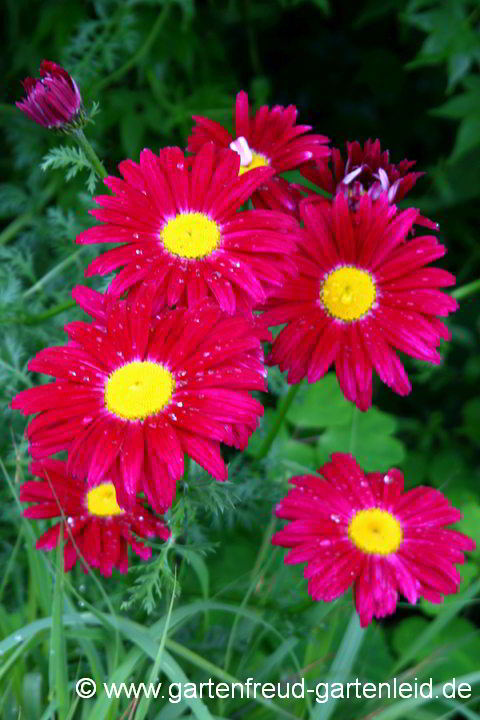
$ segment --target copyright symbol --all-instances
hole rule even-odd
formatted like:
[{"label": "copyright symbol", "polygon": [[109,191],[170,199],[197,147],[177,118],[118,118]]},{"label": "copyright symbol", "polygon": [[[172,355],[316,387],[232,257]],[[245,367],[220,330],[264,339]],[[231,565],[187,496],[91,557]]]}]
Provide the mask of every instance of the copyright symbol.
[{"label": "copyright symbol", "polygon": [[76,682],[75,689],[76,693],[81,699],[85,699],[92,698],[96,693],[96,684],[94,680],[90,678],[81,678]]}]

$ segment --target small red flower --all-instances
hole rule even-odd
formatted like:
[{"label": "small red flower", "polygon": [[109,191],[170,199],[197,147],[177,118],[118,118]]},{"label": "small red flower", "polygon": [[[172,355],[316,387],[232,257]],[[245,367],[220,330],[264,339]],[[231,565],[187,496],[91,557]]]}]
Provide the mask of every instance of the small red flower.
[{"label": "small red flower", "polygon": [[389,204],[384,193],[375,202],[368,193],[361,196],[357,211],[352,211],[342,193],[338,193],[331,202],[302,202],[300,208],[305,227],[298,239],[298,253],[293,257],[299,274],[286,280],[283,288],[273,291],[267,302],[261,321],[266,326],[286,325],[274,341],[268,363],[289,371],[288,382],[294,385],[307,375],[309,383],[318,381],[334,362],[340,386],[345,396],[362,410],[368,409],[372,401],[372,369],[376,371],[382,381],[400,395],[409,394],[411,386],[404,368],[395,350],[437,365],[441,359],[437,349],[441,338],[450,339],[449,329],[435,316],[446,316],[457,308],[456,300],[439,290],[455,283],[455,277],[443,269],[424,266],[445,254],[445,249],[433,235],[406,240],[418,213],[414,208],[398,213],[396,206]]},{"label": "small red flower", "polygon": [[48,128],[60,128],[74,121],[82,106],[82,100],[80,92],[74,80],[64,68],[51,61],[43,60],[40,67],[40,80],[28,77],[22,82],[27,96],[22,102],[16,102],[16,106],[29,117],[37,123]]},{"label": "small red flower", "polygon": [[283,285],[285,273],[293,271],[289,256],[295,245],[292,237],[299,224],[283,212],[255,210],[236,212],[240,206],[261,183],[272,176],[272,169],[264,167],[238,177],[239,156],[229,151],[216,152],[213,143],[206,143],[194,159],[187,159],[180,148],[166,148],[157,156],[148,149],[141,152],[139,166],[128,159],[119,165],[124,180],[109,176],[105,182],[115,195],[97,196],[96,201],[102,208],[91,212],[95,217],[105,223],[81,233],[77,238],[78,243],[122,243],[121,247],[109,251],[92,262],[86,272],[87,276],[110,273],[120,266],[124,266],[109,286],[108,293],[118,296],[128,289],[134,293],[141,287],[148,286],[154,295],[154,308],[159,309],[169,306],[193,306],[212,301],[227,313],[250,313],[252,308],[263,303],[270,288]]},{"label": "small red flower", "polygon": [[141,501],[135,499],[129,512],[124,510],[117,503],[114,480],[108,474],[102,479],[88,483],[71,475],[67,470],[66,463],[51,458],[40,462],[33,462],[30,469],[32,474],[44,480],[40,481],[28,481],[20,487],[20,501],[35,503],[23,511],[26,518],[65,518],[44,533],[36,543],[37,549],[51,550],[58,544],[62,527],[64,542],[64,565],[66,573],[75,566],[79,552],[88,565],[99,569],[102,575],[110,577],[115,566],[122,574],[128,571],[128,545],[144,560],[151,558],[151,549],[135,539],[134,535],[143,538],[158,537],[166,541],[171,535],[163,521],[149,512]]},{"label": "small red flower", "polygon": [[273,536],[272,544],[292,548],[285,557],[285,564],[308,563],[303,575],[309,579],[308,591],[314,600],[332,601],[340,596],[353,584],[356,607],[362,627],[368,626],[374,616],[378,618],[394,613],[400,592],[414,605],[420,596],[433,603],[443,602],[443,596],[457,592],[461,578],[454,564],[464,564],[464,552],[475,550],[475,542],[461,533],[444,527],[461,519],[461,514],[440,491],[427,487],[419,487],[404,493],[403,473],[393,468],[386,474],[375,472],[365,474],[351,455],[337,453],[316,472],[324,478],[312,476],[294,476],[290,482],[295,486],[276,508],[277,517],[292,521]]},{"label": "small red flower", "polygon": [[[98,483],[109,473],[115,485],[118,501],[122,508],[130,509],[135,505],[137,492],[143,491],[154,509],[162,514],[170,507],[175,493],[175,483],[183,474],[185,452],[220,481],[227,479],[227,469],[220,453],[220,443],[244,449],[264,407],[248,394],[250,390],[265,390],[265,370],[259,332],[241,316],[231,317],[209,304],[192,310],[180,309],[165,312],[152,320],[148,303],[140,298],[133,305],[124,301],[99,303],[92,313],[97,319],[95,323],[73,322],[65,327],[71,341],[66,346],[46,348],[30,361],[28,369],[55,376],[55,382],[23,391],[12,400],[12,407],[23,411],[25,415],[38,413],[27,428],[31,455],[38,460],[68,449],[68,473]],[[75,295],[85,309],[95,305],[95,296],[87,290],[84,303],[82,288],[76,288]]]},{"label": "small red flower", "polygon": [[[276,175],[285,171],[294,169],[313,159],[327,158],[330,154],[330,149],[326,145],[328,138],[322,135],[310,134],[311,126],[305,125],[296,125],[297,109],[292,104],[286,108],[279,105],[273,107],[263,106],[251,117],[249,113],[248,94],[242,91],[237,94],[234,118],[234,137],[221,124],[201,116],[193,116],[196,124],[188,141],[188,150],[196,154],[206,142],[212,141],[219,147],[233,149],[240,157],[240,175],[254,168],[267,166],[273,169]],[[251,200],[255,207],[264,207],[281,210],[296,215],[298,208],[298,193],[284,180],[273,178],[255,190]]]},{"label": "small red flower", "polygon": [[[343,193],[348,200],[351,209],[357,210],[361,196],[367,192],[374,201],[383,193],[387,193],[388,201],[393,204],[402,200],[424,173],[420,172],[410,172],[416,161],[403,160],[397,164],[390,163],[388,150],[382,152],[379,139],[373,141],[369,139],[364,144],[363,148],[358,141],[346,143],[347,159],[345,163],[339,149],[333,147],[330,160],[321,160],[303,166],[300,171],[303,176],[313,183],[334,196],[338,193]],[[416,224],[425,226],[438,231],[438,224],[418,214]]]}]

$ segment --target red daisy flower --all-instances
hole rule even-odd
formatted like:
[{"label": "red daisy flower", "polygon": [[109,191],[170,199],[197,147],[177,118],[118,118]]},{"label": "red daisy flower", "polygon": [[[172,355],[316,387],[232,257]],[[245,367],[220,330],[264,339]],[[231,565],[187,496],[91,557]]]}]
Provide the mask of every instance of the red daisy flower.
[{"label": "red daisy flower", "polygon": [[[331,167],[327,159],[303,166],[300,171],[302,175],[313,183],[334,196],[340,192],[347,197],[350,208],[357,210],[361,196],[367,192],[375,201],[382,193],[387,193],[389,203],[401,201],[413,187],[418,179],[426,173],[409,171],[417,162],[403,159],[399,164],[390,163],[388,150],[382,152],[379,139],[373,141],[369,139],[364,144],[363,148],[358,141],[346,143],[347,159],[345,163],[338,148],[333,148],[331,154]],[[418,214],[415,223],[438,231],[438,224]]]},{"label": "red daisy flower", "polygon": [[[235,132],[233,136],[220,124],[202,116],[192,116],[196,123],[188,142],[188,150],[193,153],[198,153],[206,142],[213,141],[216,146],[234,150],[241,158],[239,171],[241,175],[254,168],[265,166],[272,168],[276,174],[297,168],[310,160],[325,158],[330,155],[330,149],[326,145],[329,140],[325,135],[307,134],[312,128],[307,125],[296,125],[297,109],[292,104],[286,108],[277,104],[271,109],[263,105],[254,116],[250,118],[247,92],[242,91],[237,94],[234,116]],[[282,183],[275,179],[264,183],[252,196],[254,207],[280,208],[286,212],[296,213],[298,206],[295,192],[290,189],[286,180]]]},{"label": "red daisy flower", "polygon": [[189,164],[180,148],[165,148],[157,157],[149,150],[142,151],[139,165],[129,160],[120,163],[119,168],[125,180],[109,177],[104,181],[116,195],[95,198],[103,209],[91,211],[94,216],[106,223],[81,233],[77,238],[78,243],[122,242],[123,246],[110,251],[93,261],[86,272],[86,276],[109,273],[120,266],[124,267],[110,285],[108,292],[117,295],[145,284],[155,290],[155,307],[197,305],[212,300],[230,314],[250,311],[253,306],[264,302],[267,288],[282,285],[286,271],[292,271],[289,255],[295,244],[290,237],[297,226],[296,221],[283,213],[270,211],[248,211],[237,213],[239,207],[263,181],[271,177],[273,171],[266,167],[238,177],[239,157],[230,151],[218,153],[212,143],[207,143]]},{"label": "red daisy flower", "polygon": [[440,491],[427,487],[419,487],[404,493],[403,473],[393,468],[386,474],[376,472],[365,474],[351,455],[337,453],[317,471],[323,478],[314,475],[293,477],[290,482],[295,485],[276,508],[276,516],[292,521],[272,537],[273,544],[291,548],[285,559],[285,564],[308,563],[303,575],[309,579],[308,591],[314,600],[332,601],[344,593],[353,583],[356,608],[363,628],[375,617],[380,618],[395,612],[399,592],[414,604],[422,596],[432,603],[441,603],[444,595],[457,592],[461,578],[455,566],[464,562],[464,552],[475,549],[475,542],[463,534],[443,527],[461,519],[461,514]]},{"label": "red daisy flower", "polygon": [[[68,449],[68,472],[98,483],[110,472],[121,508],[132,509],[138,492],[143,490],[156,511],[163,512],[170,507],[175,493],[175,483],[183,474],[185,452],[220,481],[227,479],[227,470],[220,453],[220,441],[243,450],[263,411],[261,403],[249,395],[249,390],[265,390],[266,371],[263,365],[263,352],[257,331],[242,317],[229,317],[213,306],[205,305],[194,310],[178,309],[158,315],[152,322],[146,304],[119,301],[98,310],[97,317],[105,311],[106,323],[72,322],[64,328],[72,341],[66,346],[43,349],[29,364],[29,369],[55,376],[55,382],[18,393],[11,405],[27,414],[38,413],[27,428],[31,455],[39,459]],[[90,293],[83,306],[94,301]],[[77,297],[83,293],[77,288]]]},{"label": "red daisy flower", "polygon": [[445,316],[457,307],[457,301],[437,289],[455,284],[455,277],[443,269],[424,267],[431,261],[443,255],[446,249],[432,235],[404,241],[417,217],[417,211],[413,209],[398,213],[383,195],[374,202],[368,194],[362,195],[357,212],[350,210],[343,194],[337,194],[332,202],[301,202],[301,214],[306,227],[299,239],[299,252],[295,259],[299,273],[268,299],[262,322],[270,326],[288,323],[274,341],[268,362],[289,370],[288,383],[297,383],[305,376],[313,383],[324,375],[333,362],[343,394],[362,410],[368,409],[372,400],[372,368],[376,370],[382,381],[400,395],[409,394],[411,386],[403,366],[394,349],[400,350],[414,357],[436,364],[440,363],[440,356],[436,349],[441,338],[450,339],[449,331],[435,315]]},{"label": "red daisy flower", "polygon": [[120,508],[117,502],[114,482],[108,474],[101,480],[89,483],[74,477],[67,470],[66,463],[52,459],[31,463],[31,472],[44,480],[25,482],[20,489],[20,501],[37,503],[24,510],[24,516],[30,518],[50,518],[65,517],[64,521],[58,523],[45,532],[36,543],[37,549],[51,550],[58,545],[62,526],[64,541],[64,566],[67,573],[76,563],[79,552],[89,566],[98,568],[103,576],[111,576],[113,567],[124,573],[128,571],[128,545],[144,560],[151,558],[151,549],[135,539],[132,533],[142,538],[159,537],[166,541],[171,535],[163,521],[153,515],[136,498],[128,512]]},{"label": "red daisy flower", "polygon": [[64,68],[51,61],[43,60],[40,67],[40,80],[28,77],[22,83],[27,94],[26,98],[20,102],[16,102],[16,106],[36,123],[48,128],[60,128],[74,121],[82,106],[82,100],[80,92],[74,80]]}]

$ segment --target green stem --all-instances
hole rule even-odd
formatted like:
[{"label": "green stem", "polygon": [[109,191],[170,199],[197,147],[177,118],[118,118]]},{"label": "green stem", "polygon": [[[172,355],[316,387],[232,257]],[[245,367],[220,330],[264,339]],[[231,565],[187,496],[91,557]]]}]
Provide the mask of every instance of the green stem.
[{"label": "green stem", "polygon": [[355,450],[356,445],[357,433],[357,420],[358,422],[359,411],[356,405],[353,405],[352,414],[350,436],[349,449],[349,453],[353,455]]},{"label": "green stem", "polygon": [[[262,543],[256,561],[255,565],[252,571],[252,578],[248,589],[241,603],[240,608],[242,609],[246,607],[250,598],[258,583],[260,571],[262,565],[267,554],[271,548],[271,538],[276,520],[272,518],[264,533]],[[233,647],[237,626],[241,616],[237,614],[234,619],[227,645],[224,662],[224,671],[228,673],[233,651]],[[221,707],[224,704],[220,703]],[[221,716],[224,713],[220,712]]]},{"label": "green stem", "polygon": [[8,242],[17,235],[17,233],[32,222],[35,216],[34,210],[28,210],[19,216],[14,220],[4,229],[0,235],[0,245],[6,244]]},{"label": "green stem", "polygon": [[184,466],[183,481],[185,484],[188,480],[190,464],[190,457],[186,452],[184,455]]},{"label": "green stem", "polygon": [[168,16],[170,8],[169,2],[167,2],[158,17],[144,43],[131,58],[115,71],[99,82],[94,86],[90,92],[91,95],[96,95],[107,86],[119,80],[130,70],[137,65],[148,52],[154,43],[158,35]]},{"label": "green stem", "polygon": [[[326,680],[330,682],[344,683],[350,676],[356,659],[361,647],[365,634],[364,630],[360,626],[359,619],[356,610],[354,609],[338,650],[328,673]],[[339,698],[330,698],[328,703],[318,705],[311,715],[311,720],[328,720],[334,711]]]},{"label": "green stem", "polygon": [[72,300],[59,304],[51,308],[47,311],[41,314],[34,316],[27,316],[23,319],[22,324],[27,325],[37,325],[42,323],[43,321],[60,314],[66,310],[76,306],[76,302]]},{"label": "green stem", "polygon": [[39,290],[42,289],[45,284],[66,267],[75,261],[76,261],[79,255],[84,250],[84,246],[67,257],[46,274],[32,286],[28,290],[23,293],[22,299],[25,299]]},{"label": "green stem", "polygon": [[480,291],[480,279],[471,282],[451,292],[451,296],[456,299],[461,299]]},{"label": "green stem", "polygon": [[82,129],[73,130],[73,135],[89,160],[97,176],[102,180],[106,178],[108,174],[103,164],[95,152],[89,141],[87,139]]},{"label": "green stem", "polygon": [[[167,638],[165,645],[168,650],[184,659],[195,666],[200,668],[211,678],[216,678],[230,685],[234,685],[243,684],[247,692],[248,684],[231,675],[205,658],[172,639]],[[274,711],[276,717],[282,716],[291,720],[295,720],[295,716],[276,703],[263,697],[260,693],[253,698],[259,704],[263,705],[271,711]]]},{"label": "green stem", "polygon": [[256,453],[255,457],[258,461],[267,455],[270,448],[282,425],[286,414],[296,395],[301,385],[301,382],[291,386],[288,392],[281,401],[276,416],[275,421],[266,437]]},{"label": "green stem", "polygon": [[43,208],[53,196],[57,189],[57,182],[52,182],[47,186],[45,190],[40,196],[38,203],[31,209],[26,211],[10,223],[0,234],[0,246],[5,244],[15,237],[18,232],[26,226],[30,225],[35,219]]},{"label": "green stem", "polygon": [[23,527],[21,526],[18,534],[17,539],[10,556],[6,567],[3,571],[3,576],[2,581],[0,585],[0,600],[2,600],[4,591],[7,584],[9,580],[10,573],[15,565],[19,548],[24,539],[23,536]]}]

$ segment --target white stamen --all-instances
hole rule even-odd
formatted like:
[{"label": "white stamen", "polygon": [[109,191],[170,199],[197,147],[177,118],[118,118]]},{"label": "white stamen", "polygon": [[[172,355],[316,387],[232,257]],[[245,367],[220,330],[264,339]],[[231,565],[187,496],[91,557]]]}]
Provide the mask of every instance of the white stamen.
[{"label": "white stamen", "polygon": [[400,179],[398,179],[390,188],[388,192],[388,199],[391,204],[395,198],[398,188],[400,184]]},{"label": "white stamen", "polygon": [[379,168],[378,171],[378,179],[379,179],[382,186],[383,191],[387,191],[389,188],[390,182],[389,184],[389,179],[387,174],[383,168]]},{"label": "white stamen", "polygon": [[239,154],[241,159],[241,166],[248,166],[252,161],[253,155],[249,147],[246,139],[242,135],[235,140],[231,142],[229,146],[231,149]]},{"label": "white stamen", "polygon": [[356,168],[344,176],[343,180],[343,184],[347,185],[359,175],[364,170],[363,165],[361,165]]}]

